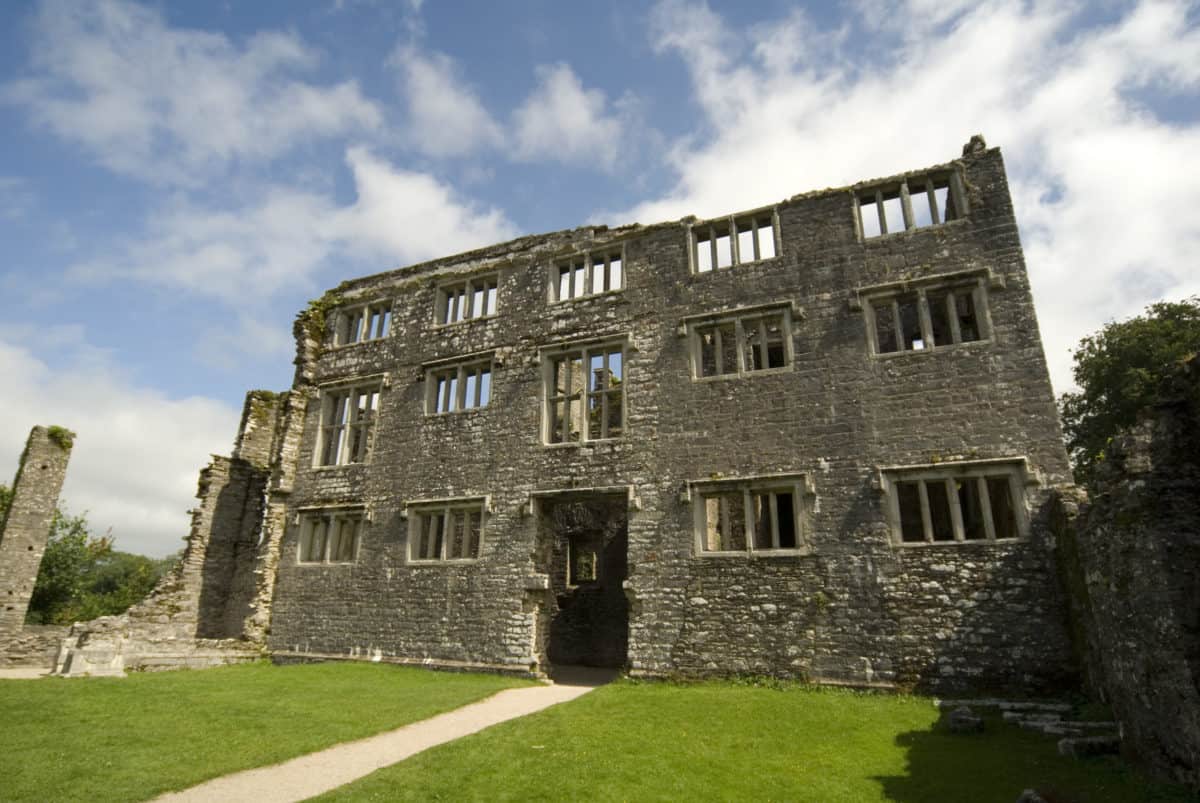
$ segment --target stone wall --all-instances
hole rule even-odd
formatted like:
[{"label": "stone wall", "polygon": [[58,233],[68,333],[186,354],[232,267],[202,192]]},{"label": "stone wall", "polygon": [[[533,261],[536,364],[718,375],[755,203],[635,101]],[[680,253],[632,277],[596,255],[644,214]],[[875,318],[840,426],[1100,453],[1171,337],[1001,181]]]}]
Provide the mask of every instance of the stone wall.
[{"label": "stone wall", "polygon": [[[298,323],[298,353],[287,484],[271,495],[279,550],[270,649],[276,656],[373,655],[385,659],[538,671],[545,669],[547,567],[537,559],[541,519],[533,499],[587,487],[627,495],[628,666],[634,674],[767,673],[865,685],[1043,689],[1070,682],[1074,671],[1047,523],[1053,490],[1071,482],[1000,154],[973,142],[961,158],[931,171],[959,179],[969,211],[959,220],[864,240],[853,206],[863,187],[900,182],[900,177],[796,196],[760,213],[777,216],[778,255],[704,273],[691,269],[689,219],[651,226],[589,227],[533,237],[342,284],[329,304],[387,304],[393,313],[389,337],[341,346],[331,343],[332,314],[323,334]],[[1008,541],[896,544],[884,470],[896,466],[981,465],[989,459],[1020,465],[1024,537]],[[695,482],[782,474],[805,477],[804,548],[789,554],[700,555],[697,543]],[[545,347],[608,340],[624,344],[625,437],[589,443],[547,444],[544,437]],[[980,281],[988,337],[940,349],[877,355],[872,350],[863,299],[881,287],[904,288],[944,277]],[[762,305],[783,305],[791,319],[788,369],[696,380],[690,365],[689,321]],[[409,506],[424,500],[480,496],[489,500],[483,547],[478,561],[416,565],[408,559]],[[369,461],[322,467],[316,453],[323,395],[357,381],[381,390]],[[427,413],[427,369],[472,353],[492,358],[492,402],[483,408],[441,415]],[[360,504],[368,520],[355,561],[341,564],[300,563],[297,548],[304,514]],[[624,290],[562,302],[549,300],[553,266],[564,258],[615,247],[623,252]],[[445,325],[433,322],[439,286],[485,272],[498,273],[498,314]]]},{"label": "stone wall", "polygon": [[12,488],[12,496],[7,516],[0,525],[0,652],[4,651],[7,642],[21,634],[42,557],[45,550],[75,435],[60,427],[36,427],[30,432]]},{"label": "stone wall", "polygon": [[26,625],[20,632],[10,637],[6,644],[0,650],[0,667],[37,667],[48,668],[53,666],[63,639],[68,635],[70,627],[59,625]]},{"label": "stone wall", "polygon": [[1109,703],[1122,726],[1125,749],[1163,776],[1200,788],[1200,360],[1194,358],[1181,372],[1168,401],[1147,412],[1138,427],[1110,443],[1089,500],[1081,494],[1064,494],[1059,501],[1056,520],[1065,584],[1071,591],[1073,629],[1091,690]]},{"label": "stone wall", "polygon": [[260,612],[257,569],[268,482],[271,476],[270,457],[275,449],[284,397],[262,391],[248,393],[233,457],[216,456],[200,473],[197,495],[200,504],[191,512],[192,522],[182,558],[144,600],[123,614],[74,625],[57,659],[57,671],[63,674],[118,674],[127,670],[207,666],[255,660],[261,657],[261,639],[247,629],[246,621],[270,612]]}]

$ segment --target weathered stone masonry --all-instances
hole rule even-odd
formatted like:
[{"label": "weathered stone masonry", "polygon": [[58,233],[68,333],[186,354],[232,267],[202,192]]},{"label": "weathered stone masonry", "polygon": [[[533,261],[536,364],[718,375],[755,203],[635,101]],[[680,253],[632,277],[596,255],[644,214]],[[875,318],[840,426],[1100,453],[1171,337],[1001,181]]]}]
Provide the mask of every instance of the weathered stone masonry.
[{"label": "weathered stone masonry", "polygon": [[1164,401],[1146,412],[1137,427],[1112,441],[1107,448],[1090,501],[1081,494],[1063,493],[1055,523],[1064,577],[1071,592],[1071,610],[1089,692],[1109,702],[1122,727],[1124,749],[1160,775],[1200,790],[1200,449],[1200,358],[1193,357],[1179,372],[1174,388],[1164,392]]},{"label": "weathered stone masonry", "polygon": [[73,433],[58,427],[37,426],[31,430],[12,488],[12,497],[7,515],[0,523],[0,663],[38,663],[47,651],[47,642],[62,637],[61,628],[40,628],[24,630],[24,623],[41,560],[47,544],[51,526],[73,444]]},{"label": "weathered stone masonry", "polygon": [[286,405],[286,397],[258,390],[248,394],[233,454],[229,457],[214,455],[211,463],[200,472],[197,495],[199,503],[193,511],[191,527],[181,561],[160,581],[148,597],[123,614],[74,625],[60,647],[55,664],[56,672],[67,675],[116,675],[126,671],[208,666],[257,660],[262,657],[260,584],[271,544],[261,539],[273,454],[280,454],[281,409]]},{"label": "weathered stone masonry", "polygon": [[[590,227],[530,237],[344,284],[297,322],[297,374],[278,421],[257,568],[256,632],[265,633],[270,583],[275,583],[266,645],[280,659],[334,656],[542,672],[553,657],[628,665],[632,674],[766,673],[856,684],[1048,688],[1073,672],[1047,520],[1052,491],[1071,482],[1000,154],[974,139],[959,160],[912,174],[801,195],[744,216],[618,228]],[[563,381],[572,355],[587,361],[587,370]],[[566,413],[573,392],[595,412]],[[436,541],[440,525],[459,533]]]}]

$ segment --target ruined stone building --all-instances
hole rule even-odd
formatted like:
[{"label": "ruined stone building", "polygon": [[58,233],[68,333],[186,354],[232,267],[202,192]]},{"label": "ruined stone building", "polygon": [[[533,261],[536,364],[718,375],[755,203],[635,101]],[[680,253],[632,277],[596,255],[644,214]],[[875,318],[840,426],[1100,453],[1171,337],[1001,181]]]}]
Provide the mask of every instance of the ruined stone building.
[{"label": "ruined stone building", "polygon": [[119,622],[79,634],[59,664],[137,666],[138,621],[153,620],[163,640],[198,638],[211,650],[257,642],[277,659],[354,658],[542,674],[555,662],[627,667],[635,675],[758,673],[864,685],[1048,688],[1074,672],[1063,597],[1055,575],[1048,501],[1070,478],[1001,155],[975,138],[954,161],[902,175],[797,196],[756,210],[651,225],[593,226],[528,237],[344,283],[298,317],[295,385],[285,394],[250,394],[236,452],[206,468],[186,564],[167,588]]},{"label": "ruined stone building", "polygon": [[975,139],[959,160],[899,176],[801,195],[757,210],[646,226],[588,227],[530,237],[344,283],[299,321],[296,384],[283,402],[269,505],[279,546],[267,647],[277,657],[348,656],[537,672],[556,662],[627,666],[635,674],[767,673],[856,683],[1043,686],[1070,674],[1070,651],[1047,532],[1046,500],[1070,478],[1001,156]]}]

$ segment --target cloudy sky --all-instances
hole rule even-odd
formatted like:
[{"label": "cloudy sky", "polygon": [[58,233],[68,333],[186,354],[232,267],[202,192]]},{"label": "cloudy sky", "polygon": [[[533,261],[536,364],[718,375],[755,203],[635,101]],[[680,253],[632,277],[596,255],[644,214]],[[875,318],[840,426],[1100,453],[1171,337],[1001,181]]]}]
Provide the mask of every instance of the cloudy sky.
[{"label": "cloudy sky", "polygon": [[284,389],[291,383],[291,320],[307,300],[343,279],[417,262],[515,236],[597,222],[620,224],[729,213],[816,189],[945,162],[977,131],[1004,151],[1055,388],[1070,387],[1069,347],[1106,321],[1136,313],[1149,302],[1200,294],[1200,5],[1183,2],[1016,3],[955,0],[848,0],[844,3],[615,1],[609,3],[298,0],[12,2],[0,36],[0,472],[12,472],[31,424],[62,424],[79,432],[63,502],[116,536],[118,548],[161,556],[180,547],[199,469],[212,453],[228,453],[246,388]]}]

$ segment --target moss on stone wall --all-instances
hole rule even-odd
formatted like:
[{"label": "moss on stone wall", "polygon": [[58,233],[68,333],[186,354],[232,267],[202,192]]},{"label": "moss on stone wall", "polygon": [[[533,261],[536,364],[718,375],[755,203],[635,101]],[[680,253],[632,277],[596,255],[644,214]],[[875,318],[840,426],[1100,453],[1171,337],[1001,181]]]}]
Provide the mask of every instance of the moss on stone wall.
[{"label": "moss on stone wall", "polygon": [[51,426],[47,428],[47,435],[49,440],[65,451],[69,451],[73,446],[75,433],[61,426]]}]

